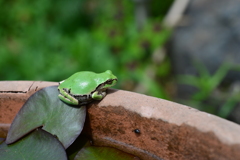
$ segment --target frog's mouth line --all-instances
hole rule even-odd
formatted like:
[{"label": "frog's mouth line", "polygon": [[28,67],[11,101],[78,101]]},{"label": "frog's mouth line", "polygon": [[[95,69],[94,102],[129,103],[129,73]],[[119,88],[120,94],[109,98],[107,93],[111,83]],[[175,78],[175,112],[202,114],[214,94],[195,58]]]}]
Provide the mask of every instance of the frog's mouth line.
[{"label": "frog's mouth line", "polygon": [[[93,92],[97,91],[97,90],[101,91],[99,90],[103,91],[107,91],[105,90],[113,86],[113,84],[114,86],[117,81],[117,79],[111,79],[109,80],[108,80],[105,82],[97,86],[95,90]],[[114,82],[115,80],[115,84]]]}]

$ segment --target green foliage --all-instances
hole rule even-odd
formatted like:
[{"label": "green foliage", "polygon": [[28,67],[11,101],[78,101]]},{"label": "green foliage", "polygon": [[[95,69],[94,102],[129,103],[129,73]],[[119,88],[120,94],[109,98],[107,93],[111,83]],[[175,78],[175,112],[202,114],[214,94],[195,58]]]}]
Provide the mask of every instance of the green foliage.
[{"label": "green foliage", "polygon": [[[153,54],[155,50],[163,45],[169,36],[170,31],[162,27],[160,19],[163,13],[149,17],[147,24],[142,30],[138,30],[135,23],[134,7],[134,2],[129,0],[117,1],[106,0],[102,1],[90,0],[73,0],[69,1],[65,0],[59,0],[57,3],[52,0],[38,0],[34,1],[26,0],[20,0],[16,1],[12,0],[6,1],[1,0],[0,21],[0,69],[0,80],[33,80],[60,81],[78,71],[88,70],[96,72],[102,72],[110,68],[119,78],[118,88],[130,90],[136,90],[136,86],[147,85],[142,82],[146,75],[149,64],[153,63]],[[141,92],[158,97],[164,97],[164,92],[157,79],[167,75],[160,75],[155,78],[149,76],[148,85],[149,87]],[[167,8],[172,2],[157,2],[158,6],[164,3],[165,13]],[[161,64],[159,67],[154,67],[152,72],[156,73]],[[156,6],[151,4],[149,9],[151,10]],[[152,88],[157,90],[153,92]]]},{"label": "green foliage", "polygon": [[8,135],[5,143],[9,144],[14,143],[28,133],[35,129],[40,127],[44,130],[52,134],[57,136],[65,148],[69,147],[73,142],[80,134],[82,130],[85,121],[86,113],[86,106],[76,107],[70,106],[63,102],[57,97],[59,93],[56,86],[50,86],[52,87],[47,87],[33,94],[23,106],[14,119],[8,132]]},{"label": "green foliage", "polygon": [[182,75],[178,76],[178,82],[182,84],[184,84],[195,87],[195,88],[199,90],[194,94],[193,94],[191,98],[185,102],[186,104],[199,109],[210,113],[215,114],[224,118],[227,118],[237,103],[239,103],[240,101],[239,99],[240,91],[235,92],[228,94],[227,95],[225,89],[222,93],[220,86],[220,85],[227,74],[230,70],[239,70],[239,66],[233,66],[227,63],[223,63],[216,72],[212,75],[211,75],[207,69],[202,63],[196,61],[195,66],[198,72],[198,76],[188,75]]},{"label": "green foliage", "polygon": [[230,68],[230,66],[226,64],[221,65],[221,66],[216,72],[214,75],[210,75],[206,67],[204,66],[200,63],[196,63],[196,69],[198,70],[199,76],[197,77],[190,75],[185,75],[179,76],[179,82],[193,86],[199,89],[199,91],[195,94],[191,98],[198,101],[202,101],[209,97],[215,88],[216,89],[228,72]]},{"label": "green foliage", "polygon": [[154,17],[159,17],[159,15],[162,19],[163,18],[169,9],[169,4],[170,4],[175,0],[167,0],[163,1],[155,0],[151,0],[150,6],[151,6],[150,14]]},{"label": "green foliage", "polygon": [[6,143],[2,143],[0,146],[0,154],[1,160],[23,160],[27,159],[32,160],[44,160],[42,159],[51,160],[67,160],[67,156],[64,148],[60,142],[56,137],[41,129],[37,129],[30,134],[26,136],[18,142],[11,145],[7,145]]}]

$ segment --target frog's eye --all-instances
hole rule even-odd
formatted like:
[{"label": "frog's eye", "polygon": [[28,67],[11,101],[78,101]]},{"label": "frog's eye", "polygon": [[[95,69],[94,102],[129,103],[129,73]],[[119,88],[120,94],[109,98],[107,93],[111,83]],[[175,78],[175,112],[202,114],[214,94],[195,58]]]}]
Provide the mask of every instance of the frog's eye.
[{"label": "frog's eye", "polygon": [[106,84],[112,84],[113,81],[112,80],[108,80],[107,82],[106,80]]}]

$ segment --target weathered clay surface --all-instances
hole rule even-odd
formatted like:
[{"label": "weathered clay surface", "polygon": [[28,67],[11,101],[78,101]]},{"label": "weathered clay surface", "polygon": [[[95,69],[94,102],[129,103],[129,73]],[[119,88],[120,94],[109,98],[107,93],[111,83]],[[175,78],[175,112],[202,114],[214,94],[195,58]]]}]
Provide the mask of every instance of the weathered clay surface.
[{"label": "weathered clay surface", "polygon": [[[136,155],[142,159],[174,159],[178,160],[185,159],[214,159],[218,160],[225,159],[240,159],[240,126],[236,124],[213,115],[202,112],[192,108],[168,101],[127,91],[117,90],[109,90],[108,94],[101,102],[95,102],[88,106],[88,111],[87,118],[83,134],[87,134],[92,139],[94,144],[100,146],[111,146]],[[10,122],[13,118],[20,107],[9,106],[9,113],[12,109],[12,118],[6,121],[2,118],[0,122],[0,134],[7,131]],[[18,103],[23,103],[25,98],[20,96],[10,98],[8,102],[11,105],[11,101],[19,99]],[[6,105],[0,105],[0,117],[4,115],[2,111]],[[2,93],[0,96],[0,102],[2,102],[3,97],[10,93]],[[9,84],[14,82],[8,82]]]},{"label": "weathered clay surface", "polygon": [[0,84],[0,137],[5,137],[7,133],[8,127],[9,129],[10,124],[21,107],[30,96],[38,90],[48,86],[57,85],[59,84],[55,82],[30,81],[1,81]]},{"label": "weathered clay surface", "polygon": [[[168,101],[152,97],[130,92],[118,90],[110,90],[110,92],[105,99],[98,103],[92,104],[87,111],[89,112],[86,126],[89,126],[87,133],[91,135],[96,145],[112,146],[117,148],[121,147],[122,150],[135,154],[144,159],[200,159],[239,159],[240,155],[239,150],[240,152],[240,126],[236,124],[213,115],[202,112],[192,108]],[[135,128],[140,130],[140,134],[134,132]]]}]

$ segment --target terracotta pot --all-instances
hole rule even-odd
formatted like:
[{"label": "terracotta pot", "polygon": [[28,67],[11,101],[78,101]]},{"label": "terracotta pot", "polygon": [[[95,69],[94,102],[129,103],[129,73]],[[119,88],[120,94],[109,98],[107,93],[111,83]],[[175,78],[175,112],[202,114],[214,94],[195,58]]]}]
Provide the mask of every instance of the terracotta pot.
[{"label": "terracotta pot", "polygon": [[[239,125],[213,115],[199,111],[190,107],[161,99],[126,91],[109,89],[108,94],[102,101],[93,103],[88,106],[88,113],[83,133],[88,135],[93,141],[94,145],[101,146],[111,146],[135,155],[143,159],[152,160],[169,159],[173,160],[190,159],[235,159],[240,159],[240,127]],[[59,84],[54,82],[24,81],[4,81],[0,83],[0,137],[6,136],[10,124],[17,112],[31,94],[44,87]]]}]

